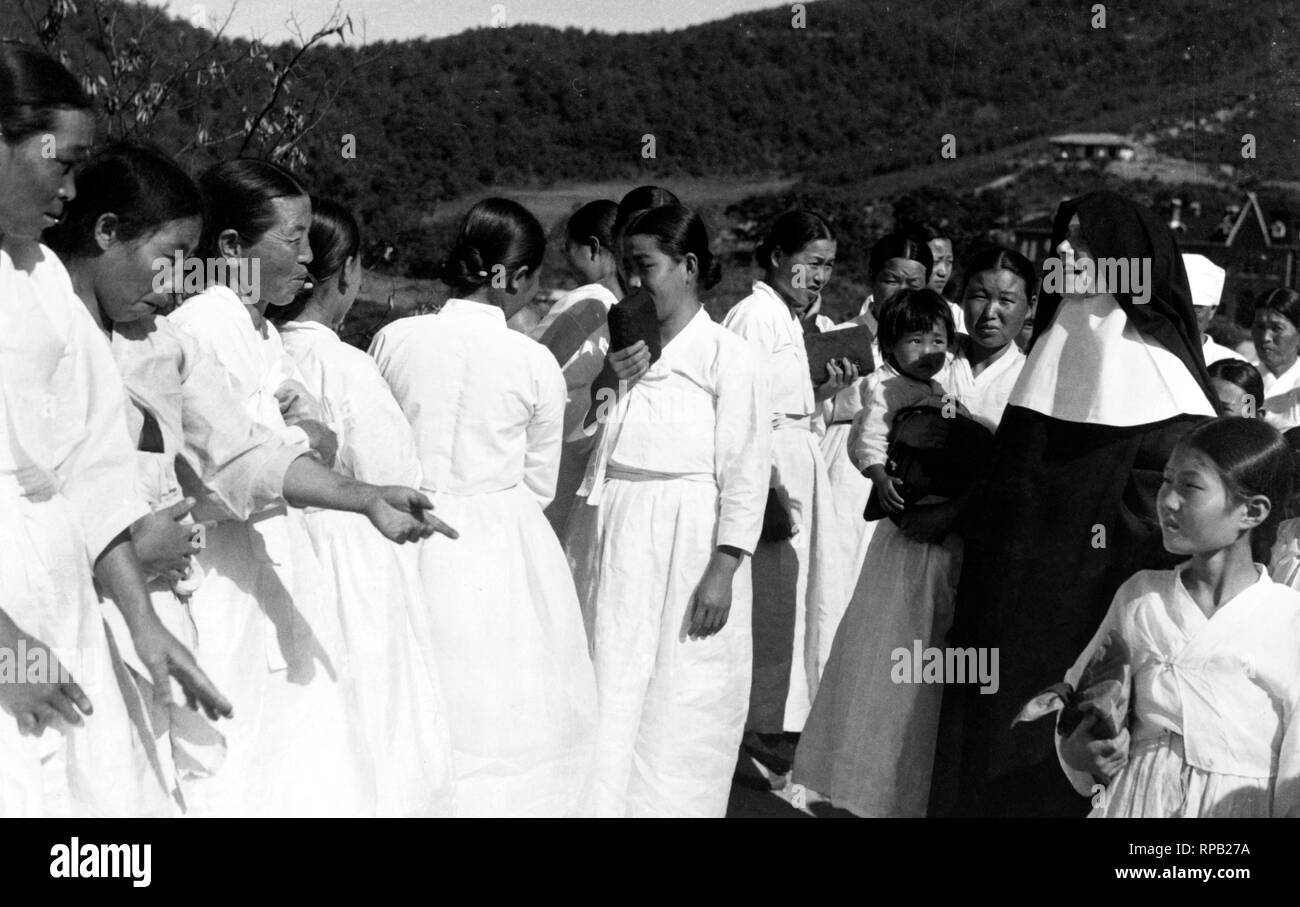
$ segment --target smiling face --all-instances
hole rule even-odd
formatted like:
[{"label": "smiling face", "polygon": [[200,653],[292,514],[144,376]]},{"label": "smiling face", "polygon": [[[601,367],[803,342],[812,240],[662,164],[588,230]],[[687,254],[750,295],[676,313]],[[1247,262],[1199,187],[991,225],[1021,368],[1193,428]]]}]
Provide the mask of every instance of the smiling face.
[{"label": "smiling face", "polygon": [[972,341],[982,347],[993,350],[1000,349],[1013,341],[1022,329],[1031,307],[1023,278],[1014,272],[1006,269],[984,271],[974,275],[968,280],[962,302],[968,331]]},{"label": "smiling face", "polygon": [[62,214],[65,203],[76,196],[72,169],[87,156],[94,139],[94,122],[89,112],[76,110],[56,110],[51,130],[32,135],[13,144],[0,137],[0,233],[20,239],[36,239],[46,229],[54,225]]},{"label": "smiling face", "polygon": [[907,288],[919,289],[926,286],[926,269],[922,262],[902,258],[888,259],[880,271],[872,276],[873,303],[878,309],[900,291]]},{"label": "smiling face", "polygon": [[1165,468],[1163,482],[1157,495],[1157,508],[1164,546],[1170,553],[1184,555],[1207,553],[1223,549],[1235,543],[1243,531],[1259,521],[1249,519],[1247,502],[1236,500],[1227,490],[1218,470],[1210,459],[1195,448],[1179,447],[1172,454]]},{"label": "smiling face", "polygon": [[666,320],[689,295],[690,288],[694,286],[695,278],[694,255],[687,255],[677,261],[663,251],[654,237],[643,234],[634,234],[625,239],[629,289],[639,288],[649,294],[653,301],[660,322]]},{"label": "smiling face", "polygon": [[766,276],[769,283],[794,309],[797,315],[802,316],[819,298],[822,290],[829,281],[835,261],[837,245],[833,239],[819,239],[808,243],[793,255],[784,255],[778,247],[772,254],[772,267],[768,269]]},{"label": "smiling face", "polygon": [[918,380],[927,381],[934,377],[945,366],[945,357],[948,347],[948,338],[944,323],[936,321],[929,331],[917,331],[903,335],[891,348],[892,363],[903,373]]},{"label": "smiling face", "polygon": [[936,238],[927,243],[933,257],[933,267],[928,287],[936,292],[942,293],[951,275],[954,260],[952,244],[948,239]]},{"label": "smiling face", "polygon": [[255,297],[262,302],[277,305],[288,304],[308,280],[307,266],[313,259],[308,236],[312,217],[310,199],[306,196],[274,198],[272,202],[276,220],[258,241],[242,249],[242,256],[250,260],[258,259],[260,270],[260,287],[255,288]]},{"label": "smiling face", "polygon": [[93,290],[100,307],[108,321],[115,324],[129,323],[159,312],[167,313],[179,300],[182,287],[173,286],[175,275],[174,261],[178,252],[185,259],[201,239],[202,219],[196,216],[169,221],[153,232],[128,241],[98,236],[102,252],[93,262]]},{"label": "smiling face", "polygon": [[1261,361],[1273,375],[1279,375],[1294,365],[1300,352],[1300,330],[1286,317],[1274,309],[1256,309],[1252,329],[1252,338]]}]

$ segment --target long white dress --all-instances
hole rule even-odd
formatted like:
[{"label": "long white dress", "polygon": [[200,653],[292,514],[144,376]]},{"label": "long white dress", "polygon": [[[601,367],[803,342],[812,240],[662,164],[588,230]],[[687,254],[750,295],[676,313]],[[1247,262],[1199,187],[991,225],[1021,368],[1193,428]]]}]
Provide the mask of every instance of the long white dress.
[{"label": "long white dress", "polygon": [[762,366],[769,379],[772,426],[770,482],[797,531],[789,541],[759,543],[753,557],[754,605],[754,669],[747,729],[761,733],[801,732],[817,690],[820,617],[826,592],[841,589],[846,564],[834,561],[835,549],[828,546],[836,528],[836,511],[826,467],[812,421],[815,405],[802,327],[776,291],[761,281],[755,281],[752,294],[738,302],[723,319],[723,325],[757,346],[765,358]]},{"label": "long white dress", "polygon": [[[311,508],[305,518],[321,565],[335,590],[347,654],[345,672],[354,679],[377,776],[379,816],[439,816],[451,813],[453,772],[446,710],[434,661],[432,633],[420,586],[418,548],[389,543],[362,515]],[[337,471],[370,484],[420,487],[420,467],[410,426],[371,357],[342,341],[330,328],[315,322],[290,322],[279,329],[287,353],[295,360],[308,391],[321,403],[325,420],[338,436]]]},{"label": "long white dress", "polygon": [[[858,815],[873,817],[924,817],[929,797],[943,686],[935,684],[901,684],[894,681],[894,651],[944,647],[952,621],[963,550],[961,537],[951,532],[937,545],[909,540],[891,519],[878,521],[849,606],[837,632],[817,700],[795,755],[794,780]],[[995,429],[1024,363],[1024,354],[1011,344],[975,377],[964,355],[954,356],[943,373],[949,383],[922,382],[903,376],[887,364],[868,378],[869,397],[854,426],[853,460],[863,468],[885,461],[888,426],[899,409],[921,403],[938,405],[955,398],[984,426]]]},{"label": "long white dress", "polygon": [[[20,629],[51,647],[89,697],[95,711],[77,728],[58,718],[40,737],[20,734],[14,717],[0,712],[0,817],[168,815],[172,807],[155,777],[119,689],[90,568],[109,542],[149,511],[136,477],[134,450],[126,423],[126,399],[106,341],[75,294],[65,269],[51,251],[37,243],[5,239],[0,249],[0,605]],[[16,651],[0,656],[0,678],[17,683],[15,671],[38,667]]]},{"label": "long white dress", "polygon": [[423,486],[441,518],[459,532],[458,540],[435,536],[421,543],[420,571],[448,713],[456,772],[456,816],[569,816],[588,812],[596,712],[594,676],[572,579],[560,545],[542,512],[554,493],[563,426],[564,380],[553,356],[536,342],[508,329],[500,308],[452,298],[438,314],[401,319],[382,329],[370,350],[412,427],[423,473]]},{"label": "long white dress", "polygon": [[768,404],[758,356],[751,347],[711,321],[703,308],[664,349],[662,356],[619,402],[614,418],[604,422],[567,546],[593,636],[599,709],[595,786],[597,815],[612,817],[724,816],[747,712],[752,658],[750,565],[746,558],[734,575],[729,619],[721,632],[701,640],[686,636],[693,596],[716,547],[729,546],[751,553],[761,528],[768,484]]},{"label": "long white dress", "polygon": [[[590,407],[590,387],[603,368],[609,345],[608,322],[603,318],[590,318],[592,324],[599,320],[599,325],[582,340],[575,351],[560,362],[566,385],[564,439],[555,495],[545,514],[558,535],[562,538],[595,442],[594,433],[584,431],[583,424]],[[610,290],[599,284],[588,284],[571,291],[556,302],[547,315],[530,334],[535,340],[550,342],[555,338],[554,354],[563,355],[573,345],[570,338],[556,337],[562,318],[576,324],[588,320],[588,315],[606,315],[618,300]]]},{"label": "long white dress", "polygon": [[[209,676],[232,699],[236,717],[222,725],[229,745],[226,763],[214,777],[196,780],[186,791],[191,813],[202,816],[372,816],[376,808],[375,778],[352,686],[343,671],[346,654],[333,590],[316,556],[302,512],[280,502],[244,520],[222,507],[195,511],[197,517],[219,519],[195,559],[205,574],[190,603]],[[199,354],[222,364],[227,385],[251,417],[285,440],[305,435],[285,426],[274,392],[296,374],[275,330],[227,288],[217,286],[187,300],[167,317],[198,347]]]},{"label": "long white dress", "polygon": [[[1066,681],[1076,682],[1093,651],[1114,631],[1128,644],[1132,678],[1129,756],[1125,768],[1095,800],[1091,817],[1300,817],[1300,593],[1270,579],[1265,567],[1256,564],[1260,579],[1207,617],[1187,592],[1181,577],[1186,565],[1171,570],[1138,572],[1120,587],[1096,635],[1067,674]],[[1078,793],[1095,794],[1095,779],[1061,764]]]}]

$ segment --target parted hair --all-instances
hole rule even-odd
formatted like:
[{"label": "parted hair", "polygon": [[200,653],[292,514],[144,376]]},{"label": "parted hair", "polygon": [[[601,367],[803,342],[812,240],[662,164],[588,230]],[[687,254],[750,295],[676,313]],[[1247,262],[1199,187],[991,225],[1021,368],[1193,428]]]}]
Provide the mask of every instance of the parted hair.
[{"label": "parted hair", "polygon": [[91,101],[74,76],[57,60],[40,50],[16,41],[0,41],[0,132],[7,143],[12,145],[52,128],[56,110],[91,110]]},{"label": "parted hair", "polygon": [[1295,328],[1300,329],[1300,292],[1287,287],[1275,287],[1262,296],[1256,303],[1255,311],[1268,310],[1276,312],[1289,320]]},{"label": "parted hair", "polygon": [[896,231],[884,236],[873,245],[869,255],[869,272],[874,277],[891,260],[897,258],[920,262],[925,268],[925,277],[928,282],[933,269],[933,256],[925,240],[910,232],[904,231]]},{"label": "parted hair", "polygon": [[465,214],[455,244],[441,266],[439,278],[459,296],[471,294],[489,282],[498,265],[509,275],[523,266],[533,272],[541,266],[546,250],[545,230],[535,216],[518,202],[504,198],[487,198],[475,205]]},{"label": "parted hair", "polygon": [[721,280],[721,266],[710,249],[708,233],[702,218],[693,209],[677,204],[671,204],[643,211],[627,224],[625,236],[644,235],[653,237],[661,251],[672,259],[680,261],[686,254],[694,254],[699,266],[699,287],[708,291]]},{"label": "parted hair", "polygon": [[970,280],[978,274],[990,271],[1007,270],[1020,277],[1024,283],[1026,299],[1031,299],[1037,295],[1039,283],[1039,271],[1030,260],[1017,251],[1003,246],[995,245],[985,245],[972,251],[962,264],[963,279],[960,293],[956,297],[959,301],[963,298]]}]

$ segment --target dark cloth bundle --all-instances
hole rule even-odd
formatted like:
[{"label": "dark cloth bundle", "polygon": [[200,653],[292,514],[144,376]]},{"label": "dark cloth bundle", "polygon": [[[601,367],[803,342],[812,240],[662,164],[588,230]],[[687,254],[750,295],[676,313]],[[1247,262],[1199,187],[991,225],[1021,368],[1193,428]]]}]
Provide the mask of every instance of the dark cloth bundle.
[{"label": "dark cloth bundle", "polygon": [[639,340],[645,342],[650,352],[650,361],[652,365],[659,359],[662,349],[658,317],[653,301],[647,293],[639,289],[634,291],[610,309],[608,316],[610,335],[610,352],[617,352],[633,345]]},{"label": "dark cloth bundle", "polygon": [[[931,495],[952,498],[961,494],[982,474],[991,453],[994,436],[985,426],[965,415],[945,412],[944,408],[931,405],[917,405],[904,408],[896,413],[889,433],[887,473],[902,480],[900,494],[906,503],[912,503]],[[874,521],[889,516],[882,507],[873,488],[864,513],[865,520]]]},{"label": "dark cloth bundle", "polygon": [[1094,652],[1074,686],[1064,681],[1054,684],[1041,692],[1024,705],[1012,723],[1031,722],[1058,711],[1057,731],[1062,737],[1069,736],[1090,714],[1097,717],[1091,735],[1096,739],[1114,739],[1127,726],[1131,697],[1130,691],[1131,667],[1128,646],[1118,631],[1112,630]]},{"label": "dark cloth bundle", "polygon": [[847,359],[857,367],[859,375],[866,375],[874,369],[872,350],[873,333],[868,327],[860,325],[852,328],[808,333],[804,337],[811,378],[814,385],[822,384],[828,379],[827,364],[832,360]]}]

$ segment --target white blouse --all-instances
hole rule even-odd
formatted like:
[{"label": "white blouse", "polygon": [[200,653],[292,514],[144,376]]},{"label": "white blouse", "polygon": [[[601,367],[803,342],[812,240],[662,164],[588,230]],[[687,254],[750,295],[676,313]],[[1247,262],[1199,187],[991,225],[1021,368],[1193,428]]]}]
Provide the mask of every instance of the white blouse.
[{"label": "white blouse", "polygon": [[724,317],[721,325],[757,345],[768,356],[764,368],[767,374],[771,397],[770,413],[798,417],[810,416],[815,410],[814,396],[802,325],[776,291],[761,280],[753,283],[753,292],[735,305]]},{"label": "white blouse", "polygon": [[1288,370],[1276,376],[1263,365],[1258,366],[1264,380],[1264,400],[1265,420],[1279,430],[1284,431],[1300,425],[1300,358]]}]

